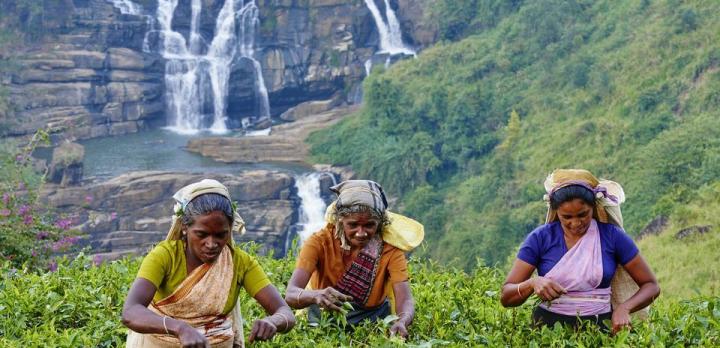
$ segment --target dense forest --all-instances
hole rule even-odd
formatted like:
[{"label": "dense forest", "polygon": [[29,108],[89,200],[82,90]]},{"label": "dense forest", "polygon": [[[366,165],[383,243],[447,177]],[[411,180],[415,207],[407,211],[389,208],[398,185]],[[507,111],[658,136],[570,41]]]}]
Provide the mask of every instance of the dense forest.
[{"label": "dense forest", "polygon": [[315,134],[311,139],[316,161],[350,165],[361,176],[373,179],[385,185],[388,192],[399,197],[399,209],[425,223],[427,245],[419,254],[470,269],[479,264],[504,264],[527,233],[544,220],[543,180],[555,168],[586,168],[598,176],[622,183],[628,198],[623,208],[627,232],[637,236],[651,221],[671,221],[672,226],[681,228],[705,221],[701,215],[687,213],[720,184],[720,119],[716,113],[720,104],[720,46],[716,44],[720,22],[714,19],[720,4],[714,1],[646,0],[597,1],[581,0],[545,0],[529,1],[467,0],[430,2],[431,14],[438,23],[443,41],[413,59],[406,60],[385,71],[378,67],[365,82],[365,108],[336,127]]}]

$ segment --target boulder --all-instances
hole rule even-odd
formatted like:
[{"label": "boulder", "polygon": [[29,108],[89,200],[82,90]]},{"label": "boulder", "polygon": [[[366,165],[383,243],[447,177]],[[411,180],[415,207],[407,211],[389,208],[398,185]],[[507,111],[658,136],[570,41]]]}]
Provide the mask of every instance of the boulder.
[{"label": "boulder", "polygon": [[56,183],[63,187],[79,185],[82,179],[83,173],[84,146],[76,143],[64,143],[53,150],[52,159],[49,169],[48,178],[48,182]]}]

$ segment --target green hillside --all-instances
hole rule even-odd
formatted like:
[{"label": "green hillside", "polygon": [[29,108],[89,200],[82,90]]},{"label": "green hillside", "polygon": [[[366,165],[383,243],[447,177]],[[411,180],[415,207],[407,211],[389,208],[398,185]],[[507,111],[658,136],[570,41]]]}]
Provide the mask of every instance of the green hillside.
[{"label": "green hillside", "polygon": [[697,192],[697,196],[690,204],[677,208],[670,219],[668,226],[663,233],[657,236],[649,236],[642,238],[638,244],[644,252],[646,258],[653,268],[663,291],[662,297],[681,299],[701,295],[720,295],[720,270],[717,266],[720,262],[720,232],[716,226],[720,226],[720,199],[720,182],[712,185],[702,187]]},{"label": "green hillside", "polygon": [[[623,185],[628,198],[623,208],[628,233],[636,234],[657,217],[678,216],[689,202],[694,205],[701,190],[720,181],[720,116],[720,44],[718,40],[720,1],[641,0],[540,0],[534,1],[446,0],[431,3],[445,41],[421,53],[417,59],[404,61],[385,71],[377,70],[365,81],[365,105],[361,112],[332,128],[310,138],[317,161],[351,165],[361,176],[376,180],[400,199],[400,209],[426,224],[427,244],[421,254],[469,269],[479,262],[486,264],[502,263],[530,230],[542,222],[545,212],[542,183],[546,175],[557,167],[585,168]],[[673,228],[684,228],[683,219],[676,219]],[[708,198],[716,205],[720,195]],[[710,230],[718,233],[717,223]]]}]

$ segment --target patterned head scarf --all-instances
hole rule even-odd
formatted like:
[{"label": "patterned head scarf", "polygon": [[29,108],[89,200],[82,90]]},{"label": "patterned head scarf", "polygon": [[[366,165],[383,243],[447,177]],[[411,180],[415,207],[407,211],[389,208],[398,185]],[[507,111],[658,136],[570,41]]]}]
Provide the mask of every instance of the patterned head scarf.
[{"label": "patterned head scarf", "polygon": [[[165,240],[179,240],[181,236],[182,225],[181,220],[187,206],[193,199],[201,195],[211,193],[222,195],[231,201],[233,213],[233,223],[231,228],[231,232],[235,232],[241,235],[246,232],[244,220],[238,213],[235,205],[232,201],[228,190],[224,185],[217,181],[212,179],[204,179],[199,182],[194,183],[186,186],[177,191],[172,198],[177,202],[174,206],[171,227]],[[230,245],[234,242],[230,237]]]},{"label": "patterned head scarf", "polygon": [[544,185],[546,192],[544,199],[548,206],[546,218],[546,224],[557,220],[557,212],[550,205],[550,198],[555,192],[561,188],[574,185],[582,186],[588,189],[594,193],[596,198],[596,204],[594,215],[600,221],[604,223],[612,223],[622,227],[623,221],[620,206],[625,200],[624,192],[621,186],[617,183],[613,181],[601,179],[597,179],[593,174],[586,170],[582,169],[555,169],[546,179]]},{"label": "patterned head scarf", "polygon": [[348,180],[330,188],[331,191],[335,192],[338,196],[336,203],[337,208],[349,207],[355,205],[363,205],[371,208],[379,212],[385,212],[388,206],[386,197],[382,188],[378,183],[368,180]]}]

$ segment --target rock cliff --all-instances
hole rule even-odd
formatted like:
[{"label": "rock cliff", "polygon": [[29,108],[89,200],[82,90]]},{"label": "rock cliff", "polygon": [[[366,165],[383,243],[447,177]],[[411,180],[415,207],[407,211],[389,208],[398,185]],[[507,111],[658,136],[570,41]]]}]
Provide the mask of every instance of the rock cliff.
[{"label": "rock cliff", "polygon": [[245,219],[247,232],[236,241],[255,241],[261,244],[260,252],[265,253],[272,251],[279,255],[284,255],[287,240],[294,237],[292,226],[296,223],[299,200],[295,191],[294,178],[288,174],[271,171],[249,171],[236,174],[218,174],[210,175],[164,172],[136,172],[122,175],[107,181],[82,187],[62,187],[55,185],[47,185],[41,197],[59,213],[71,218],[73,225],[88,236],[87,241],[95,253],[100,253],[113,259],[126,254],[142,254],[153,244],[163,239],[169,230],[173,204],[172,195],[181,187],[207,177],[213,178],[224,183],[237,203],[240,214]]},{"label": "rock cliff", "polygon": [[[66,24],[43,42],[30,45],[15,57],[21,69],[9,78],[0,79],[8,87],[15,112],[0,128],[8,136],[24,136],[39,128],[50,128],[55,138],[71,140],[135,132],[143,128],[164,125],[164,61],[157,53],[143,53],[143,40],[152,23],[146,17],[123,14],[107,0],[68,0],[70,17]],[[365,63],[377,49],[379,38],[372,15],[362,0],[258,0],[260,22],[256,40],[255,56],[262,66],[262,72],[269,95],[272,115],[277,116],[289,108],[305,101],[327,99],[339,93],[350,101],[356,101],[361,81],[365,75]],[[255,108],[254,71],[248,59],[238,59],[232,66],[229,85],[227,113],[231,122],[252,114]],[[391,0],[390,4],[400,16],[405,42],[417,49],[429,45],[435,40],[436,30],[424,23],[422,0]],[[212,38],[217,14],[224,0],[202,0],[203,10],[199,25],[204,36]],[[181,33],[188,33],[190,25],[190,1],[179,1],[172,27]],[[157,2],[150,0],[136,0],[148,15],[156,16]],[[384,8],[384,1],[377,0],[378,7]]]},{"label": "rock cliff", "polygon": [[5,121],[3,132],[10,136],[21,136],[29,134],[40,128],[48,128],[56,140],[61,139],[71,140],[129,133],[163,122],[163,62],[157,57],[143,53],[141,49],[147,22],[144,17],[123,15],[108,2],[100,0],[78,0],[68,4],[73,6],[63,10],[71,14],[64,25],[42,41],[29,46],[13,58],[20,68],[4,81],[9,90],[9,99],[14,110],[14,116]]}]

